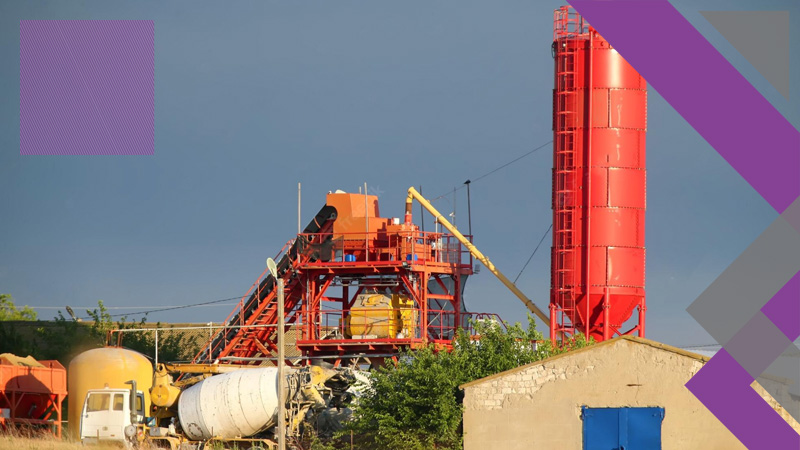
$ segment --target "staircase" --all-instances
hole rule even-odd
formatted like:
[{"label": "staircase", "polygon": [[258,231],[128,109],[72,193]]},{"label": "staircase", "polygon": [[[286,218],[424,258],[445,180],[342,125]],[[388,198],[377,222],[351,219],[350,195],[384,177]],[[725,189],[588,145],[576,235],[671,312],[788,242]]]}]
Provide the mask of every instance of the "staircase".
[{"label": "staircase", "polygon": [[[230,314],[223,329],[198,353],[192,362],[199,363],[212,363],[226,357],[229,362],[238,362],[258,365],[266,358],[278,353],[276,343],[278,317],[276,280],[266,270],[261,275],[262,279],[255,290]],[[298,307],[303,297],[305,289],[296,273],[300,267],[319,258],[319,248],[332,237],[331,230],[336,217],[336,209],[326,204],[293,243],[276,264],[278,276],[284,279],[284,311],[291,321],[296,320],[297,315],[289,314]]]}]

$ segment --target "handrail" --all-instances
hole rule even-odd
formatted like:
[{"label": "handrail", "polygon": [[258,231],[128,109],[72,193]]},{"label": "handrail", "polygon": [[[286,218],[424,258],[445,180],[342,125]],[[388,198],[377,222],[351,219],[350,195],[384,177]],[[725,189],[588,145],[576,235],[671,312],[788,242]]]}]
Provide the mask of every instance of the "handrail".
[{"label": "handrail", "polygon": [[415,199],[434,216],[437,221],[463,244],[476,259],[477,259],[505,285],[510,290],[524,303],[526,307],[549,326],[550,320],[549,316],[540,309],[512,282],[484,255],[448,221],[413,187],[408,188],[408,195],[406,199],[405,216],[405,223],[411,225],[411,214],[413,200]]}]

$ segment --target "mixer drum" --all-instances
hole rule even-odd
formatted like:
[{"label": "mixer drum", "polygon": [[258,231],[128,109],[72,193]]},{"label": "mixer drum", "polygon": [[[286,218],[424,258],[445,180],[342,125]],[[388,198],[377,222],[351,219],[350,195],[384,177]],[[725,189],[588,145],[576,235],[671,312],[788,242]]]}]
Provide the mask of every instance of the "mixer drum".
[{"label": "mixer drum", "polygon": [[250,436],[274,426],[276,422],[279,404],[278,400],[277,367],[267,367],[254,369],[244,369],[229,373],[210,377],[185,390],[181,395],[178,402],[178,410],[181,426],[188,437],[193,440],[203,440],[215,437],[226,439]]}]

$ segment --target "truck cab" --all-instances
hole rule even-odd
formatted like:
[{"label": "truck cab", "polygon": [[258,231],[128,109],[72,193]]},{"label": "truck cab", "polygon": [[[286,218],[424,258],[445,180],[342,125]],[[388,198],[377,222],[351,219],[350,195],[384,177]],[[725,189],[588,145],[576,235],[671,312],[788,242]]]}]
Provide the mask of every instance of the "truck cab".
[{"label": "truck cab", "polygon": [[97,443],[101,441],[119,441],[123,443],[126,439],[125,430],[135,419],[135,423],[141,423],[144,419],[144,392],[136,391],[135,398],[131,398],[133,390],[127,389],[117,389],[106,388],[89,390],[85,399],[81,415],[80,438],[82,443]]}]

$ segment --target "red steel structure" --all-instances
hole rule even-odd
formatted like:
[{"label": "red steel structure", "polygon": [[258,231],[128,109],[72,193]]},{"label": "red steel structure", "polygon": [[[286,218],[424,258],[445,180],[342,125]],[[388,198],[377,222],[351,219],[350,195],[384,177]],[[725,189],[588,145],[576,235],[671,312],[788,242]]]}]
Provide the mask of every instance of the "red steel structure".
[{"label": "red steel structure", "polygon": [[0,430],[16,427],[46,428],[60,439],[62,427],[62,403],[67,394],[66,369],[56,360],[36,361],[31,358],[20,358],[4,354],[0,358]]},{"label": "red steel structure", "polygon": [[[645,335],[645,230],[646,184],[645,147],[647,101],[646,81],[574,10],[566,6],[555,11],[553,53],[555,62],[554,117],[554,159],[552,205],[553,213],[553,242],[551,258],[550,338],[555,341],[580,332],[599,341],[626,334]],[[635,309],[639,309],[636,323],[625,328]]]},{"label": "red steel structure", "polygon": [[[324,360],[335,365],[364,358],[382,365],[384,358],[394,358],[401,349],[433,344],[448,349],[459,325],[467,326],[470,318],[485,318],[495,315],[464,312],[462,297],[464,284],[473,267],[472,257],[451,234],[424,231],[412,223],[397,219],[380,217],[377,196],[336,192],[328,194],[326,204],[304,230],[284,248],[285,252],[277,261],[277,275],[284,279],[285,328],[298,332],[295,343],[303,358],[287,358],[286,365],[300,365]],[[258,365],[270,360],[277,352],[277,284],[266,269],[226,320],[226,327],[195,358],[194,362],[223,362]],[[382,331],[373,335],[369,330],[356,335],[346,327],[357,299],[369,294],[405,299],[404,307],[397,309],[382,307],[359,310],[357,320],[370,320],[373,327]],[[402,323],[412,325],[401,333],[387,334],[388,324],[395,313],[403,315]]]}]

